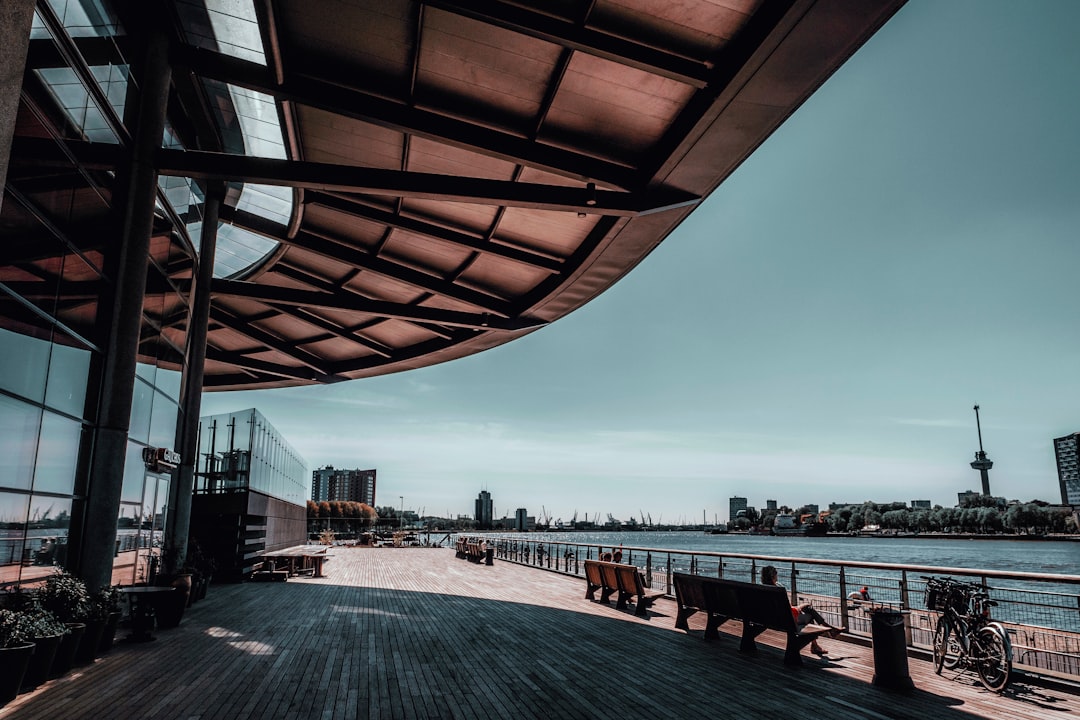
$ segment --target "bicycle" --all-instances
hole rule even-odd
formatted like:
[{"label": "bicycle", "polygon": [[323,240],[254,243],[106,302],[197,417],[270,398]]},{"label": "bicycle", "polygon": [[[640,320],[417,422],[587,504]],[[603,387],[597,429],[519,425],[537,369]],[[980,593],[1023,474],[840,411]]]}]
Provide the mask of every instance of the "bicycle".
[{"label": "bicycle", "polygon": [[991,609],[998,604],[990,599],[988,591],[980,585],[947,577],[926,577],[926,602],[927,608],[941,613],[935,628],[933,646],[936,673],[940,675],[943,669],[974,668],[987,689],[999,693],[1009,684],[1012,668],[1012,655],[1011,642],[1005,629],[1000,623],[991,620]]}]

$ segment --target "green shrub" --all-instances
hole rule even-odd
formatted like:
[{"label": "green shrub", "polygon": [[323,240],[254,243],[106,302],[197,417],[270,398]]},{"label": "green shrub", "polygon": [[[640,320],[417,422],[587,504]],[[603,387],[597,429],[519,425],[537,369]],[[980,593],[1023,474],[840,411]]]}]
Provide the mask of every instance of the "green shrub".
[{"label": "green shrub", "polygon": [[61,622],[82,622],[87,618],[91,610],[90,597],[85,584],[82,580],[64,571],[59,571],[47,579],[45,583],[38,591],[38,597],[43,607],[55,615]]}]

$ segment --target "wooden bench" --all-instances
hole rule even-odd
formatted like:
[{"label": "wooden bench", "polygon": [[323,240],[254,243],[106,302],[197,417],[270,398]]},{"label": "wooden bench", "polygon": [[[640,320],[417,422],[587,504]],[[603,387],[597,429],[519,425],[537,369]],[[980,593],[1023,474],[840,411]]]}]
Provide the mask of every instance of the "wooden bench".
[{"label": "wooden bench", "polygon": [[595,600],[595,591],[602,590],[599,602],[608,603],[612,594],[617,593],[616,609],[624,610],[633,597],[635,604],[635,615],[643,617],[647,615],[647,608],[652,605],[656,598],[662,597],[663,593],[646,595],[645,582],[638,568],[633,565],[586,559],[584,563],[587,586],[586,599]]},{"label": "wooden bench", "polygon": [[830,633],[833,629],[819,625],[807,625],[800,628],[796,625],[787,591],[783,587],[764,585],[682,573],[673,573],[673,581],[678,609],[676,628],[689,631],[687,619],[697,612],[704,612],[707,617],[704,636],[707,641],[719,638],[718,627],[728,620],[742,620],[743,626],[740,650],[753,653],[756,649],[755,638],[767,629],[776,630],[787,634],[784,662],[790,665],[801,665],[800,650],[820,636]]}]

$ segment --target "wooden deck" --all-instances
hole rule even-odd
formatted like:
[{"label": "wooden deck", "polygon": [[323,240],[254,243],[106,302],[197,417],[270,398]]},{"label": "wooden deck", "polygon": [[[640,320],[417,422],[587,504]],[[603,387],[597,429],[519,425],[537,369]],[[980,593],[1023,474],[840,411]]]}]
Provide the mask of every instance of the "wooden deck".
[{"label": "wooden deck", "polygon": [[189,609],[180,628],[158,632],[156,642],[120,645],[95,663],[19,697],[0,710],[0,719],[139,718],[197,719],[222,718],[515,718],[758,718],[777,714],[859,720],[879,718],[981,718],[1036,719],[1080,717],[1080,690],[1016,681],[1003,697],[984,691],[972,674],[935,676],[927,660],[910,659],[915,691],[899,694],[872,686],[872,649],[838,640],[823,641],[833,658],[825,662],[805,652],[802,668],[784,667],[781,638],[769,632],[759,638],[760,651],[751,657],[738,653],[737,626],[721,628],[721,640],[707,644],[701,637],[701,615],[691,620],[691,635],[674,629],[675,603],[661,598],[646,619],[583,599],[586,581],[498,561],[491,567],[456,559],[451,549],[403,548],[335,548],[324,578],[291,579],[286,583],[213,586],[206,599]]}]

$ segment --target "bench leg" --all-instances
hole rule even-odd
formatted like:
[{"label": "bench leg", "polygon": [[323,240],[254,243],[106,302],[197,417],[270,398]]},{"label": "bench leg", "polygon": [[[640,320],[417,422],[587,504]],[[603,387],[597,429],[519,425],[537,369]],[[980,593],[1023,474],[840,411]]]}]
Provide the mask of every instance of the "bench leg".
[{"label": "bench leg", "polygon": [[725,616],[709,613],[707,619],[704,635],[704,639],[708,641],[719,640],[719,635],[718,629],[728,618]]},{"label": "bench leg", "polygon": [[595,600],[595,591],[601,587],[587,582],[587,590],[585,598],[589,600]]},{"label": "bench leg", "polygon": [[605,603],[605,604],[610,602],[610,597],[615,591],[614,589],[604,588],[601,594],[600,602]]},{"label": "bench leg", "polygon": [[616,609],[625,610],[627,606],[627,601],[631,594],[619,591],[617,596]]},{"label": "bench leg", "polygon": [[762,626],[744,622],[742,635],[740,643],[740,651],[750,653],[756,652],[756,645],[755,638],[759,635],[764,632],[766,628]]},{"label": "bench leg", "polygon": [[643,617],[647,617],[648,613],[648,608],[653,602],[646,600],[644,596],[639,596],[636,601],[635,612],[635,616]]},{"label": "bench leg", "polygon": [[801,637],[795,634],[789,633],[786,645],[784,662],[788,665],[802,665],[803,663],[800,652],[802,648],[814,640],[813,638]]},{"label": "bench leg", "polygon": [[687,619],[697,612],[697,608],[679,608],[675,625],[676,628],[686,631],[689,631]]}]

